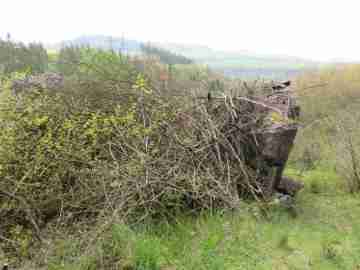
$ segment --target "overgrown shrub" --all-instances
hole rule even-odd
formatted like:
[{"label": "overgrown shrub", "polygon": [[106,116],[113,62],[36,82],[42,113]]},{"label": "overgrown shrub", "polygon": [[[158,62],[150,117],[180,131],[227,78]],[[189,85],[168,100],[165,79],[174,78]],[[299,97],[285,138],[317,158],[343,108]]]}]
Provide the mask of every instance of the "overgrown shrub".
[{"label": "overgrown shrub", "polygon": [[[151,77],[139,72],[129,60],[116,53],[89,49],[81,51],[81,59],[72,75],[65,77],[63,88],[51,89],[27,89],[15,95],[9,94],[3,96],[0,119],[0,180],[0,227],[9,246],[21,254],[17,238],[28,246],[34,238],[42,239],[42,229],[52,221],[65,226],[84,219],[90,222],[108,215],[108,225],[114,217],[129,223],[139,223],[146,219],[156,220],[160,217],[172,218],[180,212],[198,212],[203,210],[220,208],[233,209],[238,207],[239,198],[268,194],[273,191],[270,159],[278,158],[275,150],[282,143],[280,160],[272,160],[278,162],[286,162],[289,148],[296,133],[296,123],[279,112],[269,112],[267,104],[257,107],[249,99],[232,95],[222,98],[203,96],[199,98],[193,93],[171,88],[157,88]],[[212,91],[226,92],[227,83],[219,80]],[[260,145],[264,145],[268,160],[258,160]],[[209,79],[200,90],[203,94],[209,91],[208,87],[215,80]],[[252,95],[265,88],[260,84],[258,89],[252,89]],[[284,132],[272,134],[274,126]],[[243,86],[249,95],[249,87]],[[276,144],[271,144],[276,136]],[[147,263],[141,267],[148,267]]]},{"label": "overgrown shrub", "polygon": [[235,112],[230,103],[221,102],[220,106],[209,106],[208,102],[188,96],[174,96],[168,91],[160,91],[152,86],[149,80],[116,54],[91,50],[81,62],[76,75],[66,78],[64,88],[56,90],[42,89],[30,89],[17,95],[3,95],[0,119],[0,179],[0,228],[12,249],[19,250],[12,233],[15,227],[22,238],[42,238],[41,230],[49,221],[56,220],[62,224],[69,224],[84,217],[89,218],[112,214],[129,222],[139,222],[144,219],[165,216],[169,217],[179,211],[197,211],[217,207],[235,207],[238,200],[238,191],[254,192],[250,184],[255,178],[255,172],[244,164],[245,153],[244,145],[250,145],[246,137],[240,135],[251,127],[235,120],[234,115],[241,115],[246,112],[246,106],[240,106],[242,111]]}]

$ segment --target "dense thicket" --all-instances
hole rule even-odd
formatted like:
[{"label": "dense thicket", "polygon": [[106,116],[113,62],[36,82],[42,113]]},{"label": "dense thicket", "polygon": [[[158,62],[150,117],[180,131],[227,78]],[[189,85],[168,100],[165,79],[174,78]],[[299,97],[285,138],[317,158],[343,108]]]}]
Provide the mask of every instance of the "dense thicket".
[{"label": "dense thicket", "polygon": [[[151,70],[147,68],[147,75],[140,73],[132,63],[117,53],[88,49],[81,51],[79,63],[74,63],[74,73],[68,76],[62,89],[29,89],[13,96],[5,83],[2,97],[0,124],[0,176],[1,180],[0,193],[0,229],[14,249],[12,240],[42,238],[41,230],[49,221],[56,220],[68,225],[79,219],[113,214],[130,222],[162,216],[170,216],[180,211],[211,209],[218,207],[236,207],[239,197],[238,191],[253,192],[248,189],[255,173],[243,164],[244,154],[238,146],[228,141],[232,134],[224,132],[231,118],[228,108],[232,104],[224,102],[222,106],[208,107],[204,99],[196,99],[188,92],[181,94],[180,90],[164,88],[158,89],[152,81],[151,74],[157,74],[156,69],[161,69],[161,65],[153,65]],[[237,132],[243,128],[242,122],[232,122],[233,132]],[[188,79],[189,86],[202,83]],[[223,156],[217,156],[221,147]]]},{"label": "dense thicket", "polygon": [[[115,216],[127,222],[139,222],[160,217],[171,217],[179,213],[216,209],[237,209],[240,198],[262,195],[267,177],[262,177],[257,158],[259,150],[255,145],[262,140],[254,139],[255,133],[273,125],[292,125],[292,121],[280,114],[258,109],[246,100],[237,98],[240,94],[254,97],[265,89],[261,83],[241,84],[212,75],[207,69],[174,69],[171,82],[158,80],[166,66],[153,58],[129,58],[113,51],[105,51],[89,48],[68,47],[62,50],[54,68],[66,75],[62,89],[47,89],[43,87],[21,91],[15,95],[11,94],[12,80],[6,81],[3,85],[0,121],[0,176],[2,180],[0,188],[0,229],[8,240],[7,246],[19,252],[17,242],[31,243],[31,239],[42,238],[42,229],[55,220],[59,224],[67,225],[82,220],[92,221],[102,216]],[[225,98],[216,99],[227,92],[233,92]]]}]

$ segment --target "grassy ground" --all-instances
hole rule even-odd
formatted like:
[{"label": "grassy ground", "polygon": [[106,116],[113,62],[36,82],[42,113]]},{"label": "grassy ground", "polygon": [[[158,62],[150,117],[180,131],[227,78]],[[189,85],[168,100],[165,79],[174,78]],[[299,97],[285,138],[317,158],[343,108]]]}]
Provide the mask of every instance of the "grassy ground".
[{"label": "grassy ground", "polygon": [[[359,196],[346,193],[339,188],[340,180],[331,170],[317,170],[301,175],[306,183],[306,189],[298,196],[295,211],[273,204],[266,219],[258,205],[244,203],[241,210],[233,213],[225,213],[207,214],[197,218],[180,218],[173,224],[145,225],[132,229],[124,225],[114,225],[109,236],[95,244],[95,251],[84,256],[76,256],[78,245],[77,241],[66,239],[57,243],[56,252],[48,260],[47,269],[57,270],[88,269],[135,269],[139,270],[176,269],[205,269],[209,270],[228,269],[360,269],[360,200]],[[288,169],[286,174],[294,176],[298,172]]]}]

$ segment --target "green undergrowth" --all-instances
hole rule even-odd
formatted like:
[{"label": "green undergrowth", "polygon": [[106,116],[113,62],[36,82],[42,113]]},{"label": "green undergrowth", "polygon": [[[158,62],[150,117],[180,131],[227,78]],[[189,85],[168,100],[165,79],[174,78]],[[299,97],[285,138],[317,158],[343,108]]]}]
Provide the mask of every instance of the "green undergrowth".
[{"label": "green undergrowth", "polygon": [[305,193],[320,194],[343,194],[346,190],[345,181],[339,175],[334,168],[334,166],[324,163],[326,164],[320,164],[316,169],[303,171],[291,166],[285,170],[285,174],[290,177],[296,179],[303,181],[305,184]]},{"label": "green undergrowth", "polygon": [[107,234],[91,246],[91,250],[81,251],[79,241],[65,237],[60,241],[55,242],[52,255],[48,256],[46,269],[56,270],[95,269],[133,269],[139,270],[182,269],[186,270],[193,269],[215,270],[219,269],[358,269],[360,265],[360,199],[358,195],[350,195],[337,186],[342,182],[332,170],[316,170],[304,173],[299,177],[299,172],[293,169],[287,169],[286,175],[299,178],[305,182],[306,187],[298,196],[295,207],[296,214],[280,205],[272,205],[266,216],[257,203],[243,203],[239,211],[228,213],[207,213],[197,217],[180,217],[172,224],[165,222],[156,225],[144,224],[131,227],[121,224],[115,224]]}]

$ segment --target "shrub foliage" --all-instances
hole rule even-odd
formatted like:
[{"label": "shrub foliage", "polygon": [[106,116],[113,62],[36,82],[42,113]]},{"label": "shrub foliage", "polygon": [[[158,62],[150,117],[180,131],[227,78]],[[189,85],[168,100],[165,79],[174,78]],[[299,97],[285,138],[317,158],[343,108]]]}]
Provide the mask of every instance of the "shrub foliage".
[{"label": "shrub foliage", "polygon": [[138,72],[127,60],[115,53],[90,50],[83,57],[75,73],[66,79],[64,89],[30,89],[15,95],[3,93],[0,122],[0,179],[0,229],[12,244],[14,230],[41,239],[41,229],[50,221],[55,220],[68,224],[84,217],[95,217],[114,213],[128,222],[138,222],[146,218],[169,217],[183,210],[197,211],[219,207],[234,207],[238,201],[239,195],[238,191],[253,192],[250,183],[255,172],[244,165],[245,152],[241,145],[247,145],[246,137],[238,136],[250,126],[235,120],[234,115],[241,115],[241,111],[234,112],[228,100],[219,107],[187,95],[175,95],[164,89],[160,91],[152,86],[151,79]]}]

